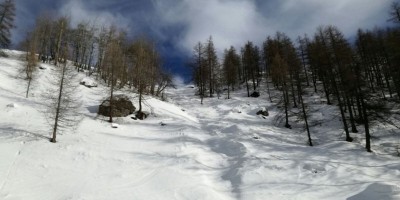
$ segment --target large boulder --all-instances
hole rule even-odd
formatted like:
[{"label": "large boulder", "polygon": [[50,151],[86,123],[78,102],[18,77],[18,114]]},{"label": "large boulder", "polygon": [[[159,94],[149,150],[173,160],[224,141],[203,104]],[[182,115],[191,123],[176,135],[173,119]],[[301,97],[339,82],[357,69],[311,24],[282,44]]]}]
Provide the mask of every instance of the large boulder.
[{"label": "large boulder", "polygon": [[[116,95],[114,97],[113,95],[112,106],[112,116],[115,117],[125,117],[131,114],[133,114],[136,109],[133,105],[133,104],[126,95]],[[105,116],[110,116],[110,98],[107,98],[99,107],[98,114]]]},{"label": "large boulder", "polygon": [[258,91],[254,91],[250,96],[256,98],[260,97],[260,93]]}]

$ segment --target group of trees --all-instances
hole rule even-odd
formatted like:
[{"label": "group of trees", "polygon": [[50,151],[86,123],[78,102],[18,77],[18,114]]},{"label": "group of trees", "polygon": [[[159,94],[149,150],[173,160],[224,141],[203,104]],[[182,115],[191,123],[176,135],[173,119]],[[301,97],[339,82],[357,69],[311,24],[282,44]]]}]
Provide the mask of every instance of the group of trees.
[{"label": "group of trees", "polygon": [[242,83],[246,84],[248,96],[250,96],[251,87],[255,91],[256,91],[261,79],[262,73],[262,69],[260,68],[261,62],[261,57],[259,48],[251,42],[248,42],[241,50],[240,55],[233,46],[225,50],[223,57],[224,57],[222,63],[218,58],[217,53],[213,41],[211,36],[206,43],[198,42],[194,48],[194,52],[192,60],[190,64],[192,66],[194,81],[199,89],[198,94],[201,98],[201,104],[205,96],[212,97],[216,94],[219,96],[224,88],[228,91],[228,98],[230,98],[230,91],[235,89],[235,87]]},{"label": "group of trees", "polygon": [[[54,103],[50,103],[52,112],[51,119],[55,119],[52,142],[56,142],[56,137],[57,127],[66,120],[59,120],[66,118],[61,118],[67,110],[63,108],[68,104],[72,106],[69,89],[72,85],[69,80],[73,78],[74,73],[70,73],[70,68],[75,69],[75,72],[86,72],[88,76],[92,76],[109,87],[108,94],[110,101],[110,109],[114,109],[113,102],[114,91],[124,88],[129,88],[139,96],[139,108],[137,114],[138,119],[143,119],[145,115],[142,110],[143,94],[158,96],[162,95],[165,88],[172,84],[172,80],[171,75],[162,68],[162,63],[160,55],[157,50],[154,42],[144,37],[138,37],[134,39],[129,39],[125,31],[119,29],[114,26],[107,27],[105,26],[99,26],[85,22],[80,23],[75,27],[71,27],[68,17],[50,17],[46,15],[42,15],[37,18],[34,28],[27,35],[26,40],[20,45],[27,53],[25,71],[28,82],[27,93],[28,98],[30,83],[37,65],[38,60],[56,65],[59,68],[57,78],[58,92],[51,92],[54,94],[58,94],[57,98],[50,96]],[[113,116],[109,116],[109,122],[113,122]]]},{"label": "group of trees", "polygon": [[198,94],[201,98],[201,103],[203,103],[203,98],[208,94],[210,98],[217,92],[219,96],[220,89],[219,80],[218,78],[221,72],[219,67],[219,63],[215,47],[211,36],[205,44],[200,42],[195,46],[194,51],[193,60],[191,64],[193,68],[193,74],[194,80],[199,88]]},{"label": "group of trees", "polygon": [[[73,110],[78,104],[73,99],[75,86],[71,81],[77,74],[70,70],[75,68],[75,72],[84,71],[90,76],[95,75],[96,80],[102,80],[109,87],[110,109],[113,109],[113,91],[126,87],[130,88],[139,95],[139,109],[137,114],[139,119],[143,119],[145,115],[142,110],[143,94],[158,96],[163,95],[164,89],[172,84],[172,79],[170,74],[162,68],[162,61],[154,42],[144,37],[133,39],[128,38],[126,32],[113,26],[109,27],[88,22],[82,22],[73,28],[68,17],[58,17],[47,14],[43,14],[37,17],[34,27],[26,35],[26,39],[18,46],[26,52],[26,64],[22,71],[26,76],[27,83],[26,97],[29,98],[29,92],[39,61],[54,64],[57,68],[53,85],[57,87],[44,97],[51,102],[46,103],[48,107],[46,113],[49,119],[54,120],[52,142],[56,142],[56,134],[59,127],[68,126],[73,117]],[[6,0],[0,4],[0,47],[7,48],[11,43],[11,29],[14,28],[15,5],[13,0]],[[110,116],[109,121],[113,121],[114,117]]]},{"label": "group of trees", "polygon": [[[292,128],[289,121],[290,111],[296,109],[304,121],[307,132],[309,146],[313,146],[307,119],[308,111],[304,95],[306,91],[323,92],[328,105],[334,104],[338,106],[346,141],[350,142],[353,140],[350,134],[358,132],[357,124],[364,125],[367,151],[371,151],[370,135],[369,130],[371,120],[379,119],[387,110],[388,105],[397,105],[400,101],[400,71],[399,67],[400,61],[400,28],[376,28],[372,30],[359,30],[356,37],[354,44],[350,43],[336,26],[320,26],[312,38],[306,36],[298,37],[295,44],[285,33],[278,32],[274,37],[267,37],[262,46],[262,50],[251,42],[247,42],[241,49],[240,56],[233,46],[226,50],[219,66],[211,39],[205,44],[198,43],[195,47],[193,63],[195,80],[202,98],[208,90],[211,98],[214,89],[210,86],[223,85],[228,92],[228,98],[230,98],[230,91],[241,85],[245,84],[250,97],[250,90],[257,91],[261,77],[265,77],[268,94],[271,102],[276,100],[281,104],[285,114],[285,127]],[[398,3],[393,3],[390,15],[390,20],[396,23],[400,23],[400,7]],[[270,90],[270,84],[281,94],[271,97]],[[209,75],[212,72],[221,72],[220,76]],[[207,52],[210,45],[212,49],[212,56]],[[218,80],[211,77],[221,77]]]}]

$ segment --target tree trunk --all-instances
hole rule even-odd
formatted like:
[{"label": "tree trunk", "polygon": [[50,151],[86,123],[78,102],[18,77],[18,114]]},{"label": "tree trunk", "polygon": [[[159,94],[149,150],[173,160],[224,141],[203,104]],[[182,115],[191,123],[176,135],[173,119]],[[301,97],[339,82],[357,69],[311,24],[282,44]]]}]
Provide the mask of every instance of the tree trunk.
[{"label": "tree trunk", "polygon": [[343,124],[344,130],[346,134],[346,141],[348,142],[352,142],[353,140],[350,136],[349,129],[348,131],[348,126],[346,121],[346,117],[344,112],[343,105],[340,95],[340,93],[337,86],[336,81],[333,76],[334,75],[331,75],[332,81],[333,86],[337,97],[338,102],[341,115]]},{"label": "tree trunk", "polygon": [[228,88],[227,86],[228,90],[227,91],[228,93],[228,97],[226,98],[230,99],[230,86],[228,84]]},{"label": "tree trunk", "polygon": [[293,80],[293,77],[291,73],[290,76],[290,82],[292,93],[291,91],[293,102],[293,107],[296,108],[297,108],[297,106],[295,91]]},{"label": "tree trunk", "polygon": [[266,83],[268,96],[271,103],[272,103],[272,100],[270,92],[269,84],[268,77],[266,77]]},{"label": "tree trunk", "polygon": [[57,104],[55,120],[53,130],[52,137],[50,141],[50,142],[55,143],[56,143],[56,137],[57,133],[58,123],[60,112],[60,111],[62,96],[64,81],[64,79],[66,64],[64,64],[62,71],[61,79],[60,84],[58,100]]},{"label": "tree trunk", "polygon": [[300,99],[302,106],[303,115],[305,122],[306,129],[309,143],[310,146],[313,146],[310,132],[308,123],[307,114],[305,108],[304,102],[302,97],[301,95]]},{"label": "tree trunk", "polygon": [[287,89],[286,83],[284,83],[283,94],[284,100],[285,116],[285,127],[287,128],[291,128],[290,123],[289,125],[288,107],[289,97]]},{"label": "tree trunk", "polygon": [[140,114],[142,111],[142,92],[143,94],[142,88],[143,87],[139,86],[139,108],[138,113]]},{"label": "tree trunk", "polygon": [[362,107],[364,118],[365,138],[366,136],[366,148],[368,152],[372,152],[371,147],[371,137],[369,131],[369,125],[368,116],[366,108],[366,104],[365,104],[363,95],[361,93],[361,101]]},{"label": "tree trunk", "polygon": [[302,107],[303,117],[305,121],[306,130],[307,132],[308,142],[310,146],[313,146],[311,137],[308,123],[307,114],[305,108],[305,106],[301,92],[302,90],[300,81],[298,79],[297,87],[299,91],[299,99]]},{"label": "tree trunk", "polygon": [[111,69],[112,67],[111,72],[111,80],[107,81],[110,83],[111,83],[110,88],[110,94],[109,107],[110,105],[109,110],[110,114],[109,121],[111,124],[113,121],[113,115],[112,117],[113,109],[113,100],[114,84],[115,86],[114,81],[114,71],[115,65],[114,67],[112,63]]},{"label": "tree trunk", "polygon": [[29,94],[30,87],[32,79],[33,78],[28,78],[28,84],[26,94],[26,98],[28,98]]},{"label": "tree trunk", "polygon": [[327,86],[325,78],[323,78],[322,83],[323,83],[323,87],[327,101],[327,105],[332,105],[331,101],[330,100],[330,96]]},{"label": "tree trunk", "polygon": [[246,75],[244,79],[246,83],[247,94],[249,98],[250,97],[249,86],[248,80]]},{"label": "tree trunk", "polygon": [[352,130],[352,133],[358,133],[358,131],[356,127],[354,118],[353,113],[352,106],[350,102],[349,98],[346,94],[346,100],[349,112],[350,117],[350,121]]},{"label": "tree trunk", "polygon": [[59,57],[60,50],[61,46],[61,42],[64,29],[64,22],[62,19],[60,26],[59,34],[57,40],[57,49],[55,57],[55,65],[57,65]]}]

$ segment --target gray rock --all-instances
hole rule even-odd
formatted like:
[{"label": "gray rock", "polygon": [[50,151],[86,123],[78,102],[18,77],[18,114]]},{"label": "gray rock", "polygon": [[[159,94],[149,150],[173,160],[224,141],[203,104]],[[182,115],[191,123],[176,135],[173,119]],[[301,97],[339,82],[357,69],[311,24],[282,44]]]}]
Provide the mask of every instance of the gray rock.
[{"label": "gray rock", "polygon": [[[116,95],[114,97],[113,95],[112,106],[112,116],[115,117],[125,117],[131,114],[133,114],[136,109],[133,105],[133,104],[126,95]],[[110,98],[107,98],[99,107],[98,114],[105,116],[110,116]]]},{"label": "gray rock", "polygon": [[256,98],[260,97],[260,93],[258,91],[254,91],[250,96]]},{"label": "gray rock", "polygon": [[262,109],[264,110],[260,110],[255,114],[265,116],[269,116],[269,113],[267,109]]}]

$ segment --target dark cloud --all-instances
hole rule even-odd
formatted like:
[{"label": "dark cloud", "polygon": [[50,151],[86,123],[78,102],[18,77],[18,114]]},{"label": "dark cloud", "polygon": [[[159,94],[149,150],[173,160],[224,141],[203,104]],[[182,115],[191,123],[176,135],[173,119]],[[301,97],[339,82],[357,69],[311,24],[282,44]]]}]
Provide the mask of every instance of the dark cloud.
[{"label": "dark cloud", "polygon": [[15,20],[16,28],[12,32],[12,40],[15,45],[20,42],[24,38],[26,33],[30,30],[35,21],[36,16],[41,13],[46,12],[57,12],[58,8],[61,3],[60,1],[48,0],[33,1],[27,0],[16,0],[16,16]]},{"label": "dark cloud", "polygon": [[[374,0],[341,0],[331,1],[309,0],[290,0],[276,1],[254,0],[124,0],[39,0],[35,1],[27,0],[17,0],[17,14],[16,23],[18,27],[14,32],[18,35],[28,29],[34,22],[35,16],[45,11],[54,11],[58,14],[70,15],[73,23],[85,20],[108,24],[112,23],[127,29],[133,33],[139,34],[146,33],[162,41],[171,40],[179,42],[178,46],[188,49],[197,41],[207,39],[209,35],[213,35],[219,46],[238,45],[248,40],[259,40],[264,39],[266,35],[273,34],[277,31],[283,31],[293,36],[305,33],[311,34],[318,25],[329,24],[335,25],[342,29],[345,34],[353,34],[357,28],[371,28],[376,25],[385,24],[389,7],[391,2],[387,0],[378,1]],[[22,37],[16,36],[13,40],[17,41]]]}]

